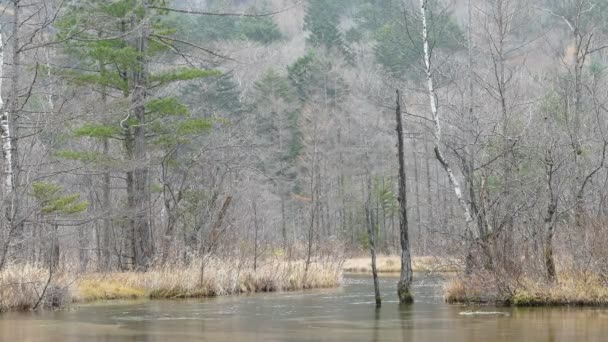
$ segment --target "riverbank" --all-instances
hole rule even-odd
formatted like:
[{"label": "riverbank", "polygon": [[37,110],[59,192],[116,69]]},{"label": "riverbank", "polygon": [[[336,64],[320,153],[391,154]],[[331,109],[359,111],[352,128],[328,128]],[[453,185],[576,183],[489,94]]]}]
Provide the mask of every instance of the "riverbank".
[{"label": "riverbank", "polygon": [[[412,258],[412,267],[414,272],[456,272],[460,269],[457,260],[428,256],[416,256]],[[347,259],[344,263],[342,271],[352,273],[370,273],[372,272],[370,256],[366,257]],[[377,269],[379,273],[400,273],[400,256],[377,256]]]},{"label": "riverbank", "polygon": [[530,306],[608,306],[608,287],[602,279],[596,274],[579,272],[575,273],[560,274],[557,281],[552,283],[542,279],[521,278],[511,282],[504,281],[499,284],[493,281],[476,276],[467,277],[456,277],[446,283],[444,287],[444,297],[446,302],[454,304],[479,304],[508,305],[525,307]]},{"label": "riverbank", "polygon": [[163,341],[180,342],[203,341],[274,341],[307,342],[313,341],[334,342],[406,341],[432,342],[541,341],[605,341],[607,309],[558,308],[524,309],[452,306],[441,303],[439,277],[414,277],[413,292],[420,304],[402,308],[398,303],[394,277],[379,277],[384,297],[383,307],[377,311],[370,296],[373,292],[373,281],[368,274],[346,274],[343,283],[349,285],[335,290],[290,293],[285,295],[251,296],[204,301],[181,300],[177,301],[145,301],[113,303],[109,305],[79,305],[78,310],[68,310],[58,313],[48,310],[31,314],[0,314],[0,341]]},{"label": "riverbank", "polygon": [[306,273],[303,262],[274,261],[261,264],[257,269],[219,260],[209,260],[205,266],[202,281],[200,263],[185,267],[171,267],[159,268],[144,272],[120,272],[75,274],[71,272],[60,272],[49,277],[48,270],[29,266],[21,267],[12,267],[0,273],[0,311],[30,310],[36,308],[61,308],[73,303],[82,303],[107,300],[134,299],[171,299],[222,296],[259,292],[290,291],[306,289],[337,287],[342,281],[342,271],[339,263],[312,263]]}]

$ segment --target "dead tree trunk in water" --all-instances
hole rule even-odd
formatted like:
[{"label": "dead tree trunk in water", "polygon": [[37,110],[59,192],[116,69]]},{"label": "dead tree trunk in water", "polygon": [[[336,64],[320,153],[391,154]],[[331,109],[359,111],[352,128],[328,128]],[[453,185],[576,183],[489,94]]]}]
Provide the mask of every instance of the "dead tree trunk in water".
[{"label": "dead tree trunk in water", "polygon": [[399,175],[399,189],[398,196],[400,212],[400,232],[401,254],[401,272],[397,291],[400,303],[405,305],[414,301],[410,292],[410,287],[412,280],[412,269],[411,262],[410,245],[408,233],[407,205],[406,190],[406,176],[405,172],[403,127],[401,109],[400,93],[397,89],[396,112],[397,133],[398,147]]},{"label": "dead tree trunk in water", "polygon": [[376,264],[376,248],[375,229],[373,213],[372,202],[372,191],[371,176],[368,172],[367,179],[367,194],[366,209],[366,214],[368,229],[368,234],[371,258],[371,263],[374,287],[375,298],[376,306],[379,307],[381,306],[381,297],[379,285],[378,274]]}]

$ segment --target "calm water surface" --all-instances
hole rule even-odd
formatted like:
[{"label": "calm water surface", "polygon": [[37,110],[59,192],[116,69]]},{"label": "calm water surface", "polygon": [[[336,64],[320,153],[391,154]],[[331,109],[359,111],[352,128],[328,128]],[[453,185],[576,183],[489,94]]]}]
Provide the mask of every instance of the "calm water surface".
[{"label": "calm water surface", "polygon": [[441,281],[420,277],[415,281],[414,292],[417,303],[401,309],[396,300],[395,290],[396,278],[382,278],[381,286],[385,302],[379,311],[374,308],[372,283],[368,276],[345,276],[343,287],[338,289],[219,298],[191,301],[155,301],[86,305],[67,311],[36,313],[12,313],[0,315],[0,341],[257,341],[422,341],[426,342],[489,341],[608,341],[608,310],[572,308],[526,309],[451,306],[441,302]]}]

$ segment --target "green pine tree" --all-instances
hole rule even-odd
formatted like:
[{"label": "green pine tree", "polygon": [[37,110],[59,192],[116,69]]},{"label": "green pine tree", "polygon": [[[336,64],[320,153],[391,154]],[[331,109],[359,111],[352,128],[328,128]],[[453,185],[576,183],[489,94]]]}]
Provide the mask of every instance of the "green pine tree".
[{"label": "green pine tree", "polygon": [[[190,41],[200,44],[206,44],[221,41],[236,41],[247,40],[257,42],[263,44],[268,44],[279,41],[283,39],[283,35],[272,16],[250,17],[226,16],[185,16],[181,14],[171,13],[167,18],[176,29],[179,35],[189,37]],[[221,13],[225,12],[229,13],[233,11],[225,1],[210,1],[208,4],[208,11],[213,12]],[[245,11],[262,13],[268,11],[269,6],[262,4]]]},{"label": "green pine tree", "polygon": [[[389,16],[384,19],[385,24],[379,27],[373,32],[373,36],[377,42],[375,49],[375,54],[378,61],[388,73],[397,78],[403,78],[407,76],[412,76],[412,72],[418,69],[416,65],[420,63],[420,59],[422,48],[422,42],[421,25],[416,14],[407,10],[401,9],[400,11],[386,12],[381,12],[381,18],[388,14]],[[449,51],[453,52],[461,48],[464,37],[462,30],[454,21],[449,11],[433,11],[438,5],[431,0],[428,6],[430,7],[428,20],[429,24],[429,37],[430,45],[436,50]],[[389,1],[390,8],[395,8]]]},{"label": "green pine tree", "polygon": [[[207,118],[195,116],[174,96],[168,95],[162,90],[177,82],[186,82],[220,75],[218,71],[192,67],[157,68],[150,61],[160,59],[168,60],[168,53],[179,49],[179,39],[173,37],[176,31],[167,21],[167,13],[149,7],[156,5],[164,5],[164,0],[119,0],[110,2],[94,0],[84,0],[71,5],[57,25],[59,32],[56,39],[62,44],[67,57],[74,65],[55,71],[74,85],[90,89],[98,93],[100,98],[111,103],[112,114],[101,115],[92,122],[84,122],[75,129],[75,137],[94,139],[107,139],[122,143],[123,158],[122,169],[126,169],[127,206],[131,213],[129,220],[129,231],[134,232],[130,240],[135,268],[146,268],[154,257],[150,237],[150,227],[145,212],[150,195],[149,156],[156,151],[169,151],[188,143],[192,137],[208,132],[214,123]],[[62,151],[60,156],[81,160],[90,158],[90,151]]]},{"label": "green pine tree", "polygon": [[326,106],[332,107],[336,107],[343,102],[348,91],[348,86],[337,68],[337,66],[332,58],[321,54],[311,49],[307,54],[301,57],[288,67],[288,77],[296,91],[300,101],[305,102],[322,103]]},{"label": "green pine tree", "polygon": [[342,33],[338,26],[340,21],[341,5],[346,4],[344,1],[322,0],[310,0],[304,19],[304,30],[308,31],[307,43],[314,47],[323,47],[331,51],[336,51],[342,54],[347,61],[352,62],[354,57],[347,44]]}]

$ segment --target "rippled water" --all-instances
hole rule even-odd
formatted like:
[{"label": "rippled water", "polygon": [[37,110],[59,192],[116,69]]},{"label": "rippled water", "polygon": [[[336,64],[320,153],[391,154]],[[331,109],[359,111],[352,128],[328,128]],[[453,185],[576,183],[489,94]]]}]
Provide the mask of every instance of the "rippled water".
[{"label": "rippled water", "polygon": [[279,293],[185,301],[155,301],[86,305],[66,311],[35,313],[12,313],[0,315],[0,341],[270,341],[480,341],[608,341],[608,310],[602,309],[565,308],[525,309],[451,306],[441,302],[441,283],[438,279],[418,278],[414,285],[415,305],[399,308],[395,292],[396,278],[382,278],[381,285],[384,301],[381,309],[375,309],[371,279],[367,276],[346,276],[342,288],[292,293]]}]

